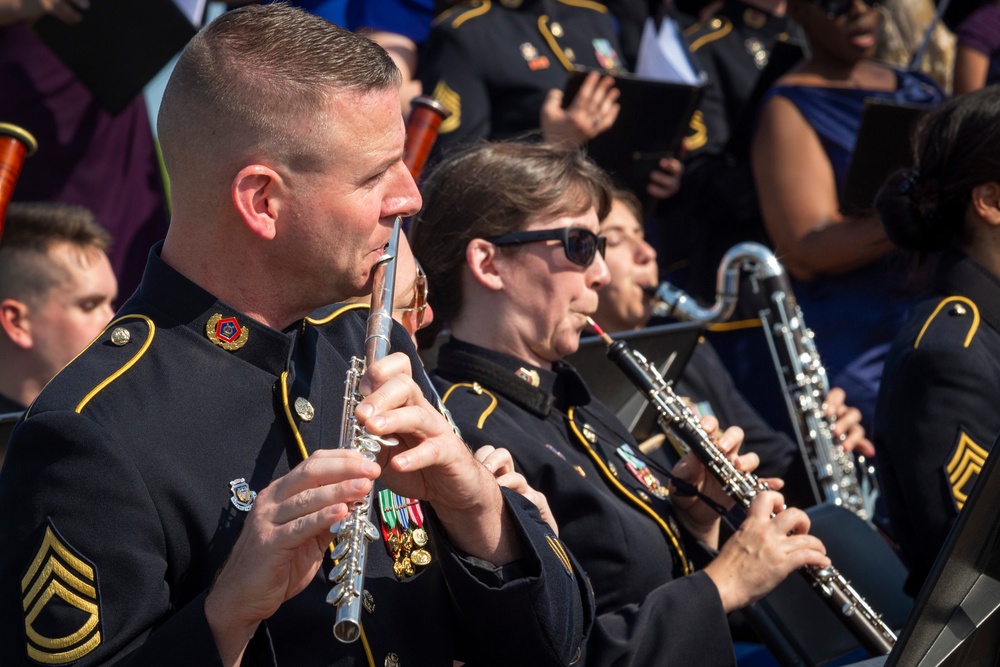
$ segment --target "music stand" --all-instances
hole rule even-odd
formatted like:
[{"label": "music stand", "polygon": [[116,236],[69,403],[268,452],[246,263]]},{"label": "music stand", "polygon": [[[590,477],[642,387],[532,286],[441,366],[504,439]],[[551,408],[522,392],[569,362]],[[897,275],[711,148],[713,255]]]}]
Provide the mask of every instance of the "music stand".
[{"label": "music stand", "polygon": [[848,212],[863,212],[872,210],[876,194],[891,174],[913,164],[912,145],[912,131],[920,117],[929,109],[929,105],[905,104],[877,99],[866,100],[858,134],[841,197],[841,208]]}]

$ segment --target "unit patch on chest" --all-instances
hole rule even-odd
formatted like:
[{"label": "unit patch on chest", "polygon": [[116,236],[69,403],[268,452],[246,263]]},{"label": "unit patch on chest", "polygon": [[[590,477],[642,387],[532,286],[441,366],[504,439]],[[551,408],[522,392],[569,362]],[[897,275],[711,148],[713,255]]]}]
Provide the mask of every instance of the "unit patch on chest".
[{"label": "unit patch on chest", "polygon": [[27,654],[33,662],[48,665],[60,665],[74,662],[93,651],[102,642],[100,604],[96,568],[65,542],[49,518],[46,523],[40,546],[21,580],[21,591]]}]

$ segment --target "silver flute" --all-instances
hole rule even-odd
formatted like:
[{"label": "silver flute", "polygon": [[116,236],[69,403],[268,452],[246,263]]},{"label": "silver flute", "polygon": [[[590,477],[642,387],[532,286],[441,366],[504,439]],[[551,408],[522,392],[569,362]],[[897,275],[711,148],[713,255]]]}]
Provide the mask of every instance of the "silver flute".
[{"label": "silver flute", "polygon": [[863,457],[847,452],[841,444],[845,436],[837,437],[833,434],[834,419],[827,415],[825,401],[830,389],[827,373],[816,347],[813,333],[806,325],[786,272],[771,250],[758,243],[747,242],[735,245],[726,253],[719,267],[716,303],[707,308],[699,306],[690,296],[667,282],[661,284],[654,295],[654,314],[707,323],[727,321],[736,307],[741,272],[745,269],[750,271],[755,291],[761,292],[766,301],[758,313],[782,387],[782,391],[801,452],[807,463],[806,469],[813,494],[817,502],[828,502],[846,508],[864,520],[871,522],[878,493],[874,467]]},{"label": "silver flute", "polygon": [[[365,359],[353,357],[346,377],[340,440],[340,448],[358,450],[368,459],[374,461],[382,446],[393,446],[399,443],[396,439],[369,434],[357,421],[354,410],[363,398],[359,390],[360,380],[368,366],[389,353],[396,265],[401,229],[401,219],[397,216],[388,247],[373,269],[373,290],[365,340]],[[371,519],[374,491],[374,486],[368,495],[352,504],[348,515],[330,529],[335,535],[331,558],[336,562],[328,578],[335,584],[325,600],[337,606],[333,634],[340,641],[347,643],[356,641],[361,635],[360,610],[369,543],[379,538],[379,531]]]},{"label": "silver flute", "polygon": [[[657,412],[658,420],[665,431],[683,442],[705,466],[709,473],[715,477],[726,493],[746,510],[757,493],[769,490],[768,485],[752,473],[740,471],[715,445],[701,426],[698,416],[681,400],[653,365],[640,353],[631,349],[624,341],[611,339],[606,333],[601,336],[608,345],[608,355],[645,396]],[[798,570],[866,651],[873,655],[889,654],[897,639],[896,635],[845,578],[832,565],[824,568],[807,566]]]}]

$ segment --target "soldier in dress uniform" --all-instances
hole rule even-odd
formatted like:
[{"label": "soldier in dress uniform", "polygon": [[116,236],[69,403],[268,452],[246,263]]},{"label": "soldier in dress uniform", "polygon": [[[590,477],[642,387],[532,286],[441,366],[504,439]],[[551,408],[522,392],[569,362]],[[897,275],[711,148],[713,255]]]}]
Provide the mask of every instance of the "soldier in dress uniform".
[{"label": "soldier in dress uniform", "polygon": [[442,124],[433,153],[440,156],[459,144],[472,143],[479,139],[504,139],[536,131],[541,127],[547,139],[582,143],[612,125],[617,115],[617,93],[610,78],[593,76],[565,111],[560,107],[569,72],[578,65],[613,73],[624,71],[612,18],[602,4],[588,0],[468,0],[441,14],[434,23],[421,64],[422,88],[452,112]]},{"label": "soldier in dress uniform", "polygon": [[686,141],[685,170],[679,193],[662,205],[657,212],[658,224],[650,227],[651,238],[661,255],[661,268],[670,271],[680,266],[687,269],[687,280],[678,281],[692,293],[709,300],[714,296],[714,277],[718,264],[726,250],[737,242],[751,240],[767,244],[757,205],[748,155],[754,110],[751,99],[760,76],[768,64],[776,42],[787,37],[788,22],[784,15],[784,3],[773,0],[746,3],[741,0],[726,0],[714,16],[690,26],[683,32],[695,61],[704,69],[708,83],[701,104],[692,119]]},{"label": "soldier in dress uniform", "polygon": [[[159,132],[173,188],[173,217],[166,241],[152,249],[140,289],[97,340],[48,385],[16,428],[0,481],[0,603],[5,620],[0,636],[4,664],[277,665],[448,665],[459,659],[482,664],[567,665],[580,650],[591,615],[586,581],[554,533],[525,498],[501,489],[430,402],[430,386],[410,370],[418,361],[404,329],[391,332],[393,353],[371,364],[360,383],[363,398],[353,413],[371,434],[399,438],[373,461],[339,445],[348,359],[364,355],[365,319],[340,312],[309,314],[324,304],[372,291],[372,269],[385,250],[394,218],[415,213],[421,200],[403,159],[404,127],[398,105],[398,73],[386,53],[371,42],[298,9],[275,3],[224,13],[191,41],[174,69],[160,110]],[[360,640],[341,644],[331,632],[337,609],[327,602],[330,528],[373,489],[374,540],[367,544],[368,567],[358,610]]]},{"label": "soldier in dress uniform", "polygon": [[0,376],[0,414],[24,410],[58,371],[76,356],[110,321],[117,292],[117,283],[107,253],[112,240],[88,209],[78,206],[44,202],[14,202],[7,210],[5,231],[0,244],[0,365],[5,370]]},{"label": "soldier in dress uniform", "polygon": [[911,573],[905,589],[912,595],[920,590],[954,520],[971,491],[1000,430],[1000,413],[995,409],[1000,392],[1000,163],[1000,128],[995,121],[1000,111],[1000,88],[994,87],[950,101],[925,122],[918,140],[916,168],[891,180],[880,197],[879,208],[888,235],[896,245],[924,253],[942,251],[929,292],[896,338],[887,358],[876,408],[875,440],[881,487],[888,509],[892,530]]},{"label": "soldier in dress uniform", "polygon": [[[585,665],[733,664],[734,657],[725,614],[762,596],[800,565],[827,563],[821,542],[807,534],[808,518],[798,510],[780,511],[784,499],[773,491],[759,495],[736,535],[712,558],[718,544],[719,514],[701,499],[730,504],[714,481],[705,481],[705,470],[689,456],[671,474],[688,483],[683,494],[668,494],[668,476],[654,467],[610,409],[593,399],[579,375],[560,358],[576,350],[581,330],[597,305],[596,289],[608,281],[598,223],[610,204],[607,176],[579,154],[536,144],[495,142],[446,159],[425,181],[426,207],[412,229],[412,248],[428,272],[436,321],[449,324],[453,337],[440,349],[434,383],[469,444],[507,447],[528,483],[546,494],[562,538],[584,565],[594,587],[599,614],[584,654]],[[719,436],[719,446],[749,471],[759,462],[754,454],[735,457],[741,434],[735,428]]]}]

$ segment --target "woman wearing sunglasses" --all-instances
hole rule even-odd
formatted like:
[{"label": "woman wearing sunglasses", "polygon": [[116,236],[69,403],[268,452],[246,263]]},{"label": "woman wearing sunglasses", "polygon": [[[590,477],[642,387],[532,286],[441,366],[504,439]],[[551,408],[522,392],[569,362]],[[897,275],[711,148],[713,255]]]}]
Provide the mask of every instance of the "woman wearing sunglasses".
[{"label": "woman wearing sunglasses", "polygon": [[[654,467],[611,411],[591,397],[585,383],[561,358],[577,349],[581,332],[598,305],[597,290],[609,281],[598,224],[611,205],[607,176],[579,154],[537,145],[511,143],[480,146],[442,162],[423,185],[424,208],[412,230],[413,250],[427,271],[436,324],[450,326],[451,340],[440,349],[434,382],[470,446],[496,445],[509,449],[528,484],[545,494],[560,529],[560,537],[588,573],[599,611],[581,664],[688,664],[723,665],[735,663],[725,614],[763,596],[800,565],[827,563],[822,543],[807,534],[808,518],[797,510],[781,511],[783,500],[776,491],[759,495],[742,526],[712,560],[719,543],[719,515],[696,495],[667,497],[667,472]],[[715,503],[730,504],[697,462],[685,458],[672,472]],[[744,469],[751,470],[759,463],[755,454],[736,456],[742,433],[734,428],[718,435],[719,446]],[[608,373],[618,372],[609,361]]]},{"label": "woman wearing sunglasses", "polygon": [[873,210],[841,211],[838,194],[843,188],[866,100],[874,99],[903,103],[934,104],[944,97],[935,83],[923,74],[892,70],[871,60],[882,20],[873,0],[790,0],[788,13],[801,26],[808,41],[810,56],[790,73],[781,78],[765,98],[752,148],[753,169],[765,226],[779,258],[796,281],[795,291],[833,384],[845,388],[848,402],[862,410],[865,422],[871,424],[884,355],[893,336],[904,321],[908,301],[903,295],[904,272]]}]

